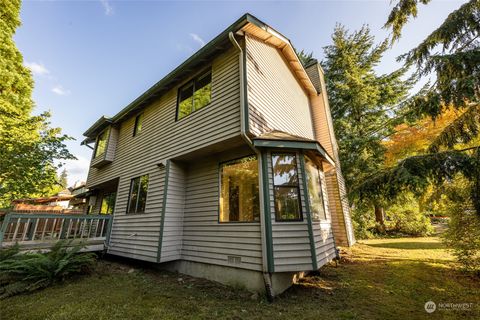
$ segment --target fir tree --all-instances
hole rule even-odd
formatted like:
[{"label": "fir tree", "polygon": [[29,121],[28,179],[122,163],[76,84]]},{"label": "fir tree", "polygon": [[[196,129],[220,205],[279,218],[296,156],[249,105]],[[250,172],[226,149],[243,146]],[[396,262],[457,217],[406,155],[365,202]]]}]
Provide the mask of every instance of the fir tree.
[{"label": "fir tree", "polygon": [[[325,61],[321,62],[325,71],[326,83],[336,136],[338,141],[340,161],[349,192],[356,186],[359,180],[376,172],[381,168],[384,162],[385,150],[382,140],[392,132],[395,122],[391,120],[401,102],[404,101],[411,86],[411,82],[402,80],[405,70],[401,69],[388,74],[379,75],[375,72],[375,68],[380,62],[383,55],[388,48],[388,42],[384,41],[376,45],[375,40],[367,26],[350,34],[342,25],[337,25],[332,36],[333,43],[325,48]],[[374,201],[377,221],[383,224],[383,210],[379,201]]]},{"label": "fir tree", "polygon": [[[448,108],[455,108],[460,115],[446,127],[432,140],[427,153],[404,159],[396,166],[382,170],[365,179],[357,189],[359,195],[365,198],[391,198],[406,190],[411,190],[420,193],[432,182],[439,184],[454,177],[458,173],[463,174],[470,182],[470,201],[480,216],[480,151],[478,145],[466,147],[463,145],[473,141],[479,135],[480,123],[480,0],[471,0],[452,12],[441,25],[416,47],[399,58],[404,61],[406,67],[413,67],[418,78],[430,75],[436,76],[436,80],[413,97],[405,107],[410,119],[416,119],[428,115],[434,120]],[[385,26],[393,30],[393,42],[401,36],[401,30],[410,17],[416,17],[418,3],[427,4],[431,0],[399,0],[390,15]]]}]

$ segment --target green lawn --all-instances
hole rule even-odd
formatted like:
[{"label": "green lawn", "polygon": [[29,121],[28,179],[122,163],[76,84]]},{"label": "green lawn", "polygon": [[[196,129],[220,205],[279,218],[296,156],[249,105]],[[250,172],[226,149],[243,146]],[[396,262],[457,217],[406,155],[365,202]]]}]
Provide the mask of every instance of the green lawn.
[{"label": "green lawn", "polygon": [[[0,302],[0,319],[201,319],[322,319],[459,319],[480,319],[480,280],[463,274],[454,270],[452,259],[437,238],[402,238],[362,241],[344,252],[341,264],[337,267],[331,265],[323,268],[319,274],[310,276],[291,288],[272,303],[242,290],[229,288],[212,282],[134,266],[135,272],[131,270],[132,266],[102,260],[94,275],[81,277],[36,293],[9,298]],[[425,302],[431,300],[438,303],[473,303],[471,310],[437,310],[432,314],[427,314],[424,309]]]}]

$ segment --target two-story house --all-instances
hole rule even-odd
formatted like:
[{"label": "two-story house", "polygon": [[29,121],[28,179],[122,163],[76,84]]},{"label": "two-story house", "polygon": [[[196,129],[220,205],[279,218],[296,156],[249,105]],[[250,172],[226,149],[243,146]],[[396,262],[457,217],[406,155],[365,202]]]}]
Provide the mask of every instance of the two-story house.
[{"label": "two-story house", "polygon": [[84,144],[95,144],[86,186],[91,190],[89,213],[113,213],[113,224],[108,249],[109,254],[158,263],[168,269],[225,283],[274,294],[281,292],[289,286],[297,274],[318,269],[336,256],[336,245],[353,245],[354,239],[349,213],[321,66],[317,63],[304,67],[299,60],[290,41],[280,33],[251,15],[247,13],[112,118],[102,117],[85,132]]}]

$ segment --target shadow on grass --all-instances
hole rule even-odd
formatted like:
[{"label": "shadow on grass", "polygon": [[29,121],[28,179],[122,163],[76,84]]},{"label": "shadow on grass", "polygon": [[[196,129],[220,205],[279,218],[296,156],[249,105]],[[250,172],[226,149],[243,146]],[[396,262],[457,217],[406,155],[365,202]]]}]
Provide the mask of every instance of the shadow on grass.
[{"label": "shadow on grass", "polygon": [[[282,295],[281,303],[296,300],[305,310],[309,310],[310,304],[315,303],[329,311],[333,318],[357,318],[374,319],[397,318],[401,315],[409,315],[414,319],[419,319],[425,316],[424,305],[426,301],[467,301],[476,305],[480,302],[477,293],[480,288],[480,281],[474,281],[468,276],[454,270],[447,270],[440,265],[431,265],[427,263],[407,260],[399,260],[385,259],[385,261],[372,261],[367,264],[353,264],[341,265],[337,268],[330,266],[323,267],[319,272],[305,278],[299,283],[293,286]],[[463,316],[473,319],[479,319],[480,309],[476,308],[467,312],[454,311],[448,314],[444,313],[440,315],[448,319],[457,319]]]},{"label": "shadow on grass", "polygon": [[437,241],[434,241],[430,242],[390,242],[378,243],[374,244],[370,243],[366,244],[367,246],[383,248],[399,249],[414,250],[422,250],[441,249],[445,249],[445,245],[442,243]]}]

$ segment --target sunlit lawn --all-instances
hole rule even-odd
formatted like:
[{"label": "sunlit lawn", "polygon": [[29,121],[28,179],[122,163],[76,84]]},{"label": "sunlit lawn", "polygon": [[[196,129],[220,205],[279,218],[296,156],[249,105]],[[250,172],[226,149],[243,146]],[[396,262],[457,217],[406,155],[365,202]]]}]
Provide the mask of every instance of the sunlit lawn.
[{"label": "sunlit lawn", "polygon": [[[200,318],[211,319],[374,319],[480,319],[480,280],[453,270],[453,258],[446,251],[438,238],[402,238],[362,241],[353,248],[345,251],[341,264],[337,267],[331,265],[323,268],[319,274],[310,276],[290,289],[270,304],[263,299],[248,292],[223,286],[212,282],[164,272],[134,265],[129,265],[108,261],[100,262],[94,275],[81,277],[45,290],[0,301],[0,319],[196,319]],[[471,310],[437,310],[432,314],[427,314],[424,309],[425,302],[430,300],[438,303],[474,303]]]}]

